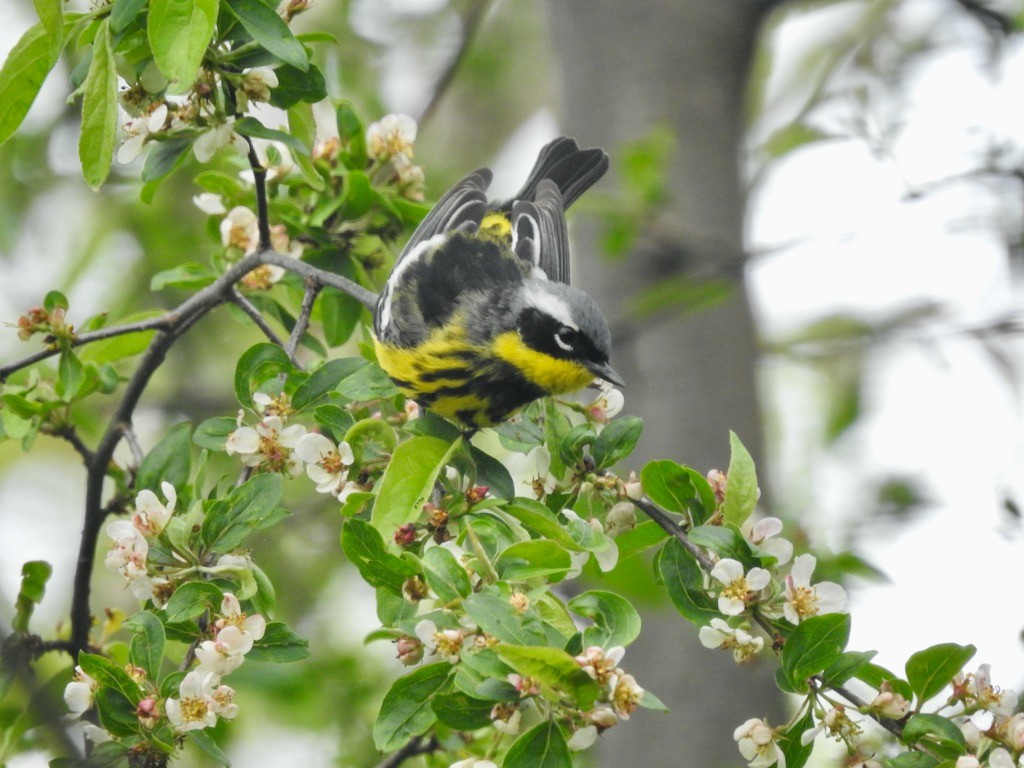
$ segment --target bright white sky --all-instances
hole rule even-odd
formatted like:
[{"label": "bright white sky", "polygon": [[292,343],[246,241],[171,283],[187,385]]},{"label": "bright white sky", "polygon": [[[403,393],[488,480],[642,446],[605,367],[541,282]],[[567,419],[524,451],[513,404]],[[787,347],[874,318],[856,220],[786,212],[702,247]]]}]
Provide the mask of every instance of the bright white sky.
[{"label": "bright white sky", "polygon": [[[1002,492],[1024,501],[1024,444],[1020,385],[1007,379],[974,341],[956,332],[1020,312],[998,225],[1020,207],[1020,189],[958,184],[912,203],[905,200],[908,189],[976,167],[986,133],[1024,144],[1024,56],[1018,46],[1009,51],[999,72],[981,72],[982,46],[953,46],[923,57],[913,69],[901,136],[889,156],[875,156],[859,141],[825,142],[791,154],[765,177],[752,198],[749,228],[750,249],[771,252],[754,260],[749,279],[759,323],[767,338],[787,333],[820,316],[846,310],[875,320],[922,300],[940,302],[944,320],[899,335],[870,353],[865,418],[828,453],[818,454],[823,382],[805,368],[777,360],[765,364],[767,400],[779,409],[775,489],[802,517],[817,544],[839,546],[834,521],[859,521],[870,505],[866,487],[889,473],[920,477],[934,506],[917,523],[860,531],[860,553],[891,576],[891,586],[853,585],[854,649],[879,649],[878,662],[899,671],[908,653],[935,642],[972,642],[980,648],[975,662],[991,661],[996,684],[1024,689],[1020,588],[1024,543],[999,507]],[[40,515],[0,514],[0,594],[14,596],[22,560],[41,558],[56,562],[55,586],[69,583],[76,543],[71,529],[57,542],[53,526],[66,528],[69,508],[77,516],[81,497],[68,483],[53,483],[47,465],[31,460],[0,481],[0,509],[38,508]],[[805,14],[779,31],[770,115],[777,125],[797,104],[789,75],[799,78],[803,51],[828,40],[834,28],[856,22],[855,11],[846,6]],[[39,295],[61,265],[62,239],[42,217],[30,243],[0,270],[17,274],[17,295],[0,288],[1,319],[14,319],[27,291]],[[514,165],[556,130],[550,118],[540,114],[529,121],[494,166]],[[0,55],[30,22],[21,7],[0,6]],[[949,3],[915,0],[908,3],[904,19],[919,25],[949,11]],[[42,119],[59,108],[61,87],[49,86],[34,111]],[[1001,339],[998,343],[1014,365],[1022,357],[1020,341]],[[942,38],[946,43],[977,38],[971,28],[950,28]],[[42,615],[57,619],[64,601],[48,600]],[[51,258],[27,260],[42,242]],[[20,494],[27,486],[40,495],[28,504]],[[520,174],[510,171],[496,178],[516,180]],[[838,128],[835,115],[822,124]]]}]

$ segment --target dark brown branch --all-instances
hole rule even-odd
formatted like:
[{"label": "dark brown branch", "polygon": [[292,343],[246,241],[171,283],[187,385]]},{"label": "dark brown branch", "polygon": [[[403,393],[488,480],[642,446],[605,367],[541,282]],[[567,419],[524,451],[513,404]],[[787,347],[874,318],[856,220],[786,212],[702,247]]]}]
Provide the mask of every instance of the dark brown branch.
[{"label": "dark brown branch", "polygon": [[[163,316],[98,330],[77,335],[70,341],[70,347],[82,346],[97,341],[118,336],[141,332],[166,329],[168,321],[168,315]],[[0,382],[5,381],[10,374],[60,353],[60,348],[47,348],[19,360],[0,366]]]},{"label": "dark brown branch", "polygon": [[430,99],[418,118],[417,122],[421,126],[425,125],[432,117],[441,101],[453,82],[456,74],[464,62],[482,21],[490,5],[490,0],[479,0],[470,6],[462,16],[463,34],[459,46],[442,75],[436,83]]},{"label": "dark brown branch", "polygon": [[164,360],[167,352],[179,336],[201,317],[230,298],[230,292],[235,283],[260,263],[259,255],[254,254],[236,263],[213,283],[195,294],[178,307],[165,315],[167,327],[157,332],[144,353],[87,467],[87,475],[84,520],[72,594],[70,646],[74,653],[87,649],[92,619],[89,604],[92,572],[100,530],[107,515],[103,502],[103,487],[115,449],[131,426],[134,412],[151,378]]},{"label": "dark brown branch", "polygon": [[243,294],[233,287],[229,297],[232,302],[247,315],[267,338],[272,343],[278,346],[284,347],[284,343],[277,335],[264,318],[262,314]]},{"label": "dark brown branch", "polygon": [[409,758],[424,754],[428,754],[439,749],[440,745],[435,735],[428,737],[414,737],[407,744],[378,763],[376,768],[396,768]]},{"label": "dark brown branch", "polygon": [[266,179],[267,171],[263,166],[256,151],[254,141],[248,135],[245,139],[248,145],[248,160],[253,171],[256,202],[260,251],[266,251],[272,248],[268,206]]},{"label": "dark brown branch", "polygon": [[633,500],[633,504],[646,514],[660,527],[679,541],[682,545],[696,560],[701,567],[708,573],[713,569],[714,564],[704,551],[689,539],[684,528],[674,521],[667,513],[645,496],[640,499]]},{"label": "dark brown branch", "polygon": [[376,303],[377,294],[347,278],[318,268],[298,259],[276,252],[271,249],[260,254],[261,263],[272,264],[297,274],[305,278],[311,278],[322,285],[335,288],[351,296],[368,308],[372,310]]},{"label": "dark brown branch", "polygon": [[323,287],[319,281],[311,276],[307,276],[304,281],[305,285],[305,291],[299,314],[292,330],[291,335],[285,347],[285,351],[294,364],[299,344],[309,325],[312,310],[316,299]]}]

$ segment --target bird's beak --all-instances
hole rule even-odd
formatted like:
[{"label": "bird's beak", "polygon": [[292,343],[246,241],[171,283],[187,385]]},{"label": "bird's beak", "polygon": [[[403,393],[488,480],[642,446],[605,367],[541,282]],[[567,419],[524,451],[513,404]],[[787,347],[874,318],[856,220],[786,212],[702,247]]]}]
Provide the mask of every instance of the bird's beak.
[{"label": "bird's beak", "polygon": [[585,364],[588,370],[601,379],[620,387],[624,387],[625,384],[620,375],[607,363],[601,363],[589,362]]}]

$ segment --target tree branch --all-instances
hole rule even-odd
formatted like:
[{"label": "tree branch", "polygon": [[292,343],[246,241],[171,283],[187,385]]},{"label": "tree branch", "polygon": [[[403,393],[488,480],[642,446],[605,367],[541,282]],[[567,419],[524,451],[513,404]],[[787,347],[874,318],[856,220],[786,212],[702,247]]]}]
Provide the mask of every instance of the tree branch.
[{"label": "tree branch", "polygon": [[197,320],[219,305],[230,300],[230,292],[235,283],[260,263],[260,255],[254,254],[234,264],[216,281],[198,292],[166,315],[167,328],[157,332],[144,353],[87,467],[87,476],[83,528],[73,585],[70,646],[74,653],[87,649],[92,619],[89,604],[91,579],[99,533],[107,514],[103,501],[103,487],[115,449],[131,425],[134,412],[152,376],[163,362],[170,347]]},{"label": "tree branch", "polygon": [[433,752],[440,748],[440,744],[435,734],[428,737],[424,736],[412,738],[407,744],[378,763],[376,768],[396,768],[409,758]]},{"label": "tree branch", "polygon": [[284,343],[266,321],[258,309],[234,286],[229,295],[230,300],[244,312],[264,334],[270,342],[278,346],[284,347]]},{"label": "tree branch", "polygon": [[297,318],[286,346],[285,351],[294,364],[299,344],[309,325],[312,310],[316,299],[323,287],[313,276],[305,277],[305,291],[299,314]]},{"label": "tree branch", "polygon": [[672,519],[667,513],[645,496],[640,499],[633,500],[633,504],[647,515],[660,527],[679,541],[682,545],[697,561],[704,570],[709,573],[713,569],[714,564],[703,550],[692,542],[686,534],[686,530]]}]

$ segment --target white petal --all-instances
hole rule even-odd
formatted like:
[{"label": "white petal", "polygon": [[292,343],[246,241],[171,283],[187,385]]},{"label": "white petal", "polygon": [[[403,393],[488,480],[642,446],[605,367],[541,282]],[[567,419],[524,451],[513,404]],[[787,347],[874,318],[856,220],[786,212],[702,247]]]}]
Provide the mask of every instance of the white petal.
[{"label": "white petal", "polygon": [[746,580],[749,586],[752,591],[760,591],[769,585],[771,581],[771,576],[770,572],[763,568],[755,567],[750,570],[746,576]]},{"label": "white petal", "polygon": [[794,561],[791,571],[794,586],[799,587],[810,587],[810,579],[816,566],[816,559],[813,555],[807,554],[798,556]]},{"label": "white petal", "polygon": [[744,572],[742,564],[733,559],[725,558],[717,562],[711,572],[711,576],[723,584],[728,585],[744,576]]},{"label": "white petal", "polygon": [[333,442],[323,434],[312,432],[306,432],[296,443],[294,447],[297,455],[306,463],[315,465],[330,454],[337,451]]}]

